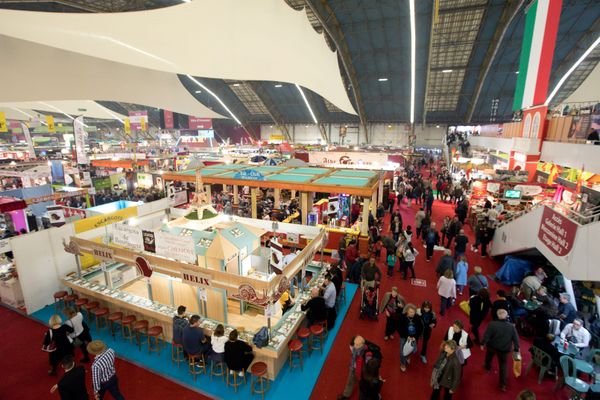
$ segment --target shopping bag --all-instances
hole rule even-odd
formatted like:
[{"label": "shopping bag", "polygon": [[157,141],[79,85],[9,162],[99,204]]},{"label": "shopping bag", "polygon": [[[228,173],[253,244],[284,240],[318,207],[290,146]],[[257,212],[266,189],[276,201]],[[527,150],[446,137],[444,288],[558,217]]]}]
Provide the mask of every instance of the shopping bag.
[{"label": "shopping bag", "polygon": [[412,354],[416,351],[416,341],[412,340],[414,341],[407,340],[404,346],[402,351],[404,356],[406,357]]},{"label": "shopping bag", "polygon": [[470,315],[470,308],[469,303],[467,300],[463,300],[459,305],[460,309],[468,315]]},{"label": "shopping bag", "polygon": [[513,358],[513,371],[515,378],[517,378],[521,375],[522,365],[522,361],[519,356],[518,358],[514,357],[516,358]]}]

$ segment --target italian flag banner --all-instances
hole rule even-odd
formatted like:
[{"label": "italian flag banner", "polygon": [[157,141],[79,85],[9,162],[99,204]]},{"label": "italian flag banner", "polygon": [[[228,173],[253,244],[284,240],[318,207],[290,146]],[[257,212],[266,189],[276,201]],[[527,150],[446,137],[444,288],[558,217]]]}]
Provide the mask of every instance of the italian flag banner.
[{"label": "italian flag banner", "polygon": [[533,0],[525,11],[525,28],[520,57],[519,70],[514,99],[513,107],[514,111],[543,104],[546,100],[551,69],[562,5],[562,0]]}]

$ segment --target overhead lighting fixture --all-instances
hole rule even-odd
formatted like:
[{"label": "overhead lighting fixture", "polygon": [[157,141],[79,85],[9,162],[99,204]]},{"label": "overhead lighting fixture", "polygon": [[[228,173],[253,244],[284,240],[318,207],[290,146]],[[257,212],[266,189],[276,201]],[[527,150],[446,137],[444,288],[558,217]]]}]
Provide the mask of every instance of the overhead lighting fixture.
[{"label": "overhead lighting fixture", "polygon": [[202,91],[200,90],[196,90],[195,93],[198,94],[202,93]]},{"label": "overhead lighting fixture", "polygon": [[197,85],[216,99],[219,103],[230,115],[239,125],[243,125],[240,121],[218,96],[200,82],[193,77],[191,75],[187,74],[188,79],[189,79]]},{"label": "overhead lighting fixture", "polygon": [[236,87],[240,86],[240,84],[238,83],[234,83],[233,86]]},{"label": "overhead lighting fixture", "polygon": [[379,78],[378,81],[381,82],[387,82],[388,80],[388,78]]},{"label": "overhead lighting fixture", "polygon": [[299,92],[313,120],[315,124],[318,124],[318,122],[308,101],[303,91],[299,85],[297,84],[295,84],[295,85]]},{"label": "overhead lighting fixture", "polygon": [[277,88],[281,88],[282,86],[282,84],[276,84],[275,87]]},{"label": "overhead lighting fixture", "polygon": [[515,74],[519,74],[519,71],[515,71]]},{"label": "overhead lighting fixture", "polygon": [[436,125],[436,128],[440,128],[440,125]]},{"label": "overhead lighting fixture", "polygon": [[411,43],[411,87],[410,110],[410,123],[413,124],[414,122],[415,96],[415,85],[416,63],[416,46],[415,7],[414,0],[409,0],[410,21]]},{"label": "overhead lighting fixture", "polygon": [[559,81],[551,93],[548,97],[545,103],[546,107],[548,105],[567,79],[574,71],[587,57],[600,43],[600,35],[592,44],[582,55],[575,63],[563,76]]},{"label": "overhead lighting fixture", "polygon": [[441,71],[443,72],[441,73],[450,73],[454,71],[451,69],[445,69]]},{"label": "overhead lighting fixture", "polygon": [[[70,115],[66,113],[60,109],[50,104],[43,102],[38,102],[64,115],[74,121],[75,121],[75,118]],[[87,128],[89,126],[84,123],[83,122],[83,126]]]}]

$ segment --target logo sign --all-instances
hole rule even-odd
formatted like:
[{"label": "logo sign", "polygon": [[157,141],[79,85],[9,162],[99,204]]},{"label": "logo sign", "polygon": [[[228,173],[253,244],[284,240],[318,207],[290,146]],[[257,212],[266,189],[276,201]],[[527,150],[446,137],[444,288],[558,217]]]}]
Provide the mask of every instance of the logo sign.
[{"label": "logo sign", "polygon": [[177,236],[166,232],[157,231],[159,232],[155,232],[155,240],[156,254],[166,257],[190,263],[197,263],[197,257],[195,251],[195,245],[192,237]]},{"label": "logo sign", "polygon": [[105,260],[114,261],[114,249],[103,247],[92,247],[92,254],[95,258]]},{"label": "logo sign", "polygon": [[152,273],[153,273],[153,269],[151,265],[145,258],[141,257],[136,257],[135,262],[136,262],[136,266],[143,276],[148,278],[151,277]]},{"label": "logo sign", "polygon": [[568,218],[546,206],[545,205],[538,233],[538,239],[553,253],[557,256],[567,256],[572,249],[575,239],[577,231],[577,224],[568,219]]},{"label": "logo sign", "polygon": [[130,111],[129,114],[130,130],[136,131],[143,130],[143,126],[148,124],[148,111]]},{"label": "logo sign", "polygon": [[247,170],[242,170],[234,174],[234,179],[249,180],[262,181],[266,180],[265,176],[259,172],[255,170],[251,169],[245,169]]},{"label": "logo sign", "polygon": [[413,279],[415,278],[411,279],[411,284],[415,286],[426,287],[426,280],[422,279]]},{"label": "logo sign", "polygon": [[181,278],[183,283],[189,284],[193,286],[204,287],[211,287],[212,276],[202,273],[190,270],[182,270],[182,274]]},{"label": "logo sign", "polygon": [[205,130],[212,129],[213,127],[212,123],[212,119],[208,118],[199,118],[191,116],[189,116],[188,121],[188,126],[190,130]]},{"label": "logo sign", "polygon": [[142,232],[143,242],[143,246],[145,251],[155,253],[156,251],[155,241],[155,237],[154,232],[150,231],[143,230]]}]

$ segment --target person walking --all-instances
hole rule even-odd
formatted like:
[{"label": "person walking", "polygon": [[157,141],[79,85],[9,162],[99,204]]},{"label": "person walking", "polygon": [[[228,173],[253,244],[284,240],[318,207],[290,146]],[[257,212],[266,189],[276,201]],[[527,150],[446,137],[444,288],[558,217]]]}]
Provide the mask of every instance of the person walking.
[{"label": "person walking", "polygon": [[446,238],[448,233],[448,230],[450,225],[450,221],[451,221],[449,216],[445,216],[443,220],[442,226],[440,230],[442,236],[441,237],[441,242],[444,243],[446,242]]},{"label": "person walking", "polygon": [[380,313],[385,313],[386,317],[385,335],[383,340],[394,339],[394,333],[398,327],[398,321],[401,313],[405,305],[405,298],[399,294],[397,287],[392,287],[391,291],[384,294],[380,307]]},{"label": "person walking", "polygon": [[362,369],[365,361],[364,354],[367,349],[364,338],[361,336],[356,336],[351,339],[350,347],[351,353],[351,358],[347,380],[342,394],[337,396],[337,400],[342,400],[349,399],[351,396],[355,385],[362,375]]},{"label": "person walking", "polygon": [[498,358],[499,372],[499,379],[500,391],[507,392],[507,359],[512,349],[517,354],[519,351],[519,338],[515,326],[508,321],[508,311],[500,308],[497,312],[497,320],[490,322],[485,332],[481,347],[483,351],[484,345],[486,349],[484,368],[489,372],[491,369],[491,364],[494,357]]},{"label": "person walking", "polygon": [[467,283],[468,265],[467,261],[465,256],[460,256],[459,260],[455,268],[455,277],[458,294],[461,295],[463,294],[463,290]]},{"label": "person walking", "polygon": [[417,238],[421,238],[422,224],[423,219],[425,218],[426,214],[423,208],[420,208],[418,212],[415,215],[415,225]]},{"label": "person walking", "polygon": [[489,284],[486,277],[482,273],[482,268],[479,266],[474,266],[474,274],[470,276],[467,280],[467,285],[469,289],[469,296],[472,296],[478,293],[481,288],[489,289]]},{"label": "person walking", "polygon": [[447,335],[447,340],[452,340],[456,342],[458,346],[457,351],[457,355],[463,366],[467,366],[467,360],[471,355],[471,348],[473,344],[468,333],[464,329],[463,323],[459,320],[455,320],[448,330]]},{"label": "person walking", "polygon": [[422,334],[423,330],[423,323],[421,317],[416,313],[417,309],[413,304],[407,304],[404,308],[403,313],[399,319],[400,350],[400,355],[401,371],[405,372],[409,363],[411,355],[416,352],[418,341]]},{"label": "person walking", "polygon": [[435,247],[439,244],[440,239],[439,234],[436,229],[436,223],[432,222],[431,224],[425,240],[426,248],[426,261],[429,262],[432,258]]},{"label": "person walking", "polygon": [[421,317],[423,324],[423,333],[421,355],[421,359],[424,364],[428,363],[427,362],[427,355],[428,341],[430,340],[433,328],[436,326],[437,322],[436,316],[432,308],[431,302],[426,300],[422,303],[421,308],[417,310],[417,314]]},{"label": "person walking", "polygon": [[458,347],[456,342],[452,340],[448,340],[443,343],[443,349],[433,369],[431,379],[431,385],[433,390],[429,400],[439,400],[443,391],[444,395],[443,400],[451,400],[460,382],[462,374],[462,367],[456,353]]},{"label": "person walking", "polygon": [[395,216],[390,227],[393,236],[394,242],[397,242],[401,233],[402,233],[402,221],[399,216]]},{"label": "person walking", "polygon": [[57,367],[64,357],[68,355],[73,355],[73,347],[69,338],[68,335],[73,333],[74,329],[70,326],[62,324],[62,320],[60,316],[54,313],[49,320],[49,328],[46,332],[43,342],[43,349],[48,352],[49,356],[50,369],[48,372],[49,375],[55,375]]},{"label": "person walking", "polygon": [[388,252],[387,257],[387,275],[388,277],[392,277],[397,260],[397,256],[396,256],[395,252]]},{"label": "person walking", "polygon": [[94,340],[88,344],[88,353],[94,356],[94,360],[91,367],[93,390],[94,396],[96,400],[103,400],[105,392],[109,392],[115,400],[125,400],[124,396],[120,393],[115,367],[115,352],[106,346],[104,342],[100,340]]},{"label": "person walking", "polygon": [[459,233],[458,234],[455,239],[455,258],[458,258],[457,259],[466,254],[466,251],[468,242],[468,238],[465,234],[464,229],[460,229]]},{"label": "person walking", "polygon": [[58,390],[61,400],[89,400],[89,396],[87,391],[85,379],[85,369],[81,366],[76,366],[73,356],[67,355],[62,359],[61,364],[65,372],[63,376],[58,383],[53,386],[50,390],[51,394],[56,392]]},{"label": "person walking", "polygon": [[456,282],[454,279],[452,270],[446,270],[443,276],[440,277],[437,283],[438,294],[439,294],[441,300],[440,315],[444,317],[446,309],[449,309],[452,304],[452,300],[456,298]]},{"label": "person walking", "polygon": [[470,310],[469,317],[470,322],[475,344],[480,345],[480,340],[479,329],[482,323],[488,314],[491,307],[491,303],[489,293],[486,288],[481,288],[478,293],[470,297],[469,302],[469,306]]},{"label": "person walking", "polygon": [[83,318],[82,312],[77,312],[71,307],[64,308],[64,313],[69,319],[64,324],[72,327],[74,331],[68,335],[74,346],[79,346],[84,358],[80,361],[86,363],[90,361],[88,352],[87,351],[87,344],[92,341],[89,329]]},{"label": "person walking", "polygon": [[379,359],[371,358],[365,365],[362,370],[361,377],[359,384],[359,400],[381,400],[380,392],[384,382],[379,373],[381,363]]},{"label": "person walking", "polygon": [[445,247],[449,249],[451,248],[451,244],[454,239],[459,233],[462,227],[462,225],[459,220],[458,216],[454,216],[449,225],[447,235],[447,243]]},{"label": "person walking", "polygon": [[414,269],[414,265],[416,258],[419,253],[414,247],[411,242],[408,242],[403,252],[402,251],[403,258],[400,267],[402,273],[402,277],[405,281],[407,278],[407,272],[410,268],[411,274],[411,279],[415,279],[416,275]]}]

